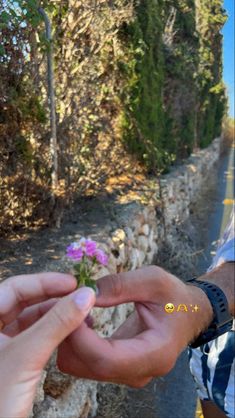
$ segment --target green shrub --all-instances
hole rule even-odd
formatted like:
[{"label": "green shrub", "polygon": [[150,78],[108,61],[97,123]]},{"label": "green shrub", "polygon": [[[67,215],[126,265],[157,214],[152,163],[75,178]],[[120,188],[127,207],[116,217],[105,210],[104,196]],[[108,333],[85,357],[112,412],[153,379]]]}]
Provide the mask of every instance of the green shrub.
[{"label": "green shrub", "polygon": [[[118,62],[118,69],[126,80],[126,87],[123,94],[124,110],[120,119],[123,132],[123,139],[129,151],[136,154],[146,165],[150,171],[165,171],[173,161],[187,156],[192,152],[193,148],[198,146],[205,147],[220,133],[222,120],[225,109],[225,103],[224,87],[221,81],[222,75],[221,48],[221,36],[219,32],[225,20],[224,13],[221,8],[222,0],[203,0],[203,7],[197,10],[198,22],[196,27],[196,6],[194,0],[140,0],[135,7],[136,18],[131,24],[123,26],[120,34],[127,57],[126,62]],[[167,31],[169,39],[164,38]],[[170,20],[170,13],[173,21],[172,26]]]}]

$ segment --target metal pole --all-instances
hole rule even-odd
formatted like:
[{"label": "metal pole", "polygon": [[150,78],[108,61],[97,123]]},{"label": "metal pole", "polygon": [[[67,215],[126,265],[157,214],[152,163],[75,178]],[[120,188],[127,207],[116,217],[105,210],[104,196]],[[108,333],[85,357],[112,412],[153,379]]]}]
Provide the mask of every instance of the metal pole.
[{"label": "metal pole", "polygon": [[47,14],[43,8],[39,7],[38,11],[42,16],[44,20],[45,24],[46,34],[46,39],[48,40],[47,61],[47,68],[48,72],[47,76],[48,80],[48,96],[50,111],[50,125],[51,129],[50,146],[50,151],[52,162],[52,189],[55,190],[58,185],[58,160],[57,143],[56,120],[55,100],[54,81],[53,58],[53,41],[51,31],[51,23]]}]

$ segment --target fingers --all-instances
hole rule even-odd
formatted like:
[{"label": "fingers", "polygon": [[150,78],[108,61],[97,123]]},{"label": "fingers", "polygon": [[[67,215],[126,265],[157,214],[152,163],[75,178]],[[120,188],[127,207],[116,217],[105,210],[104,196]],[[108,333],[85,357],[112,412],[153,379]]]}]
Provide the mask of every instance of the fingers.
[{"label": "fingers", "polygon": [[114,334],[111,339],[103,339],[84,324],[78,329],[73,332],[59,348],[58,353],[58,365],[62,372],[71,374],[78,377],[104,381],[109,381],[127,384],[135,387],[142,386],[150,379],[154,376],[165,375],[172,368],[179,353],[175,343],[175,333],[172,332],[172,325],[167,316],[163,314],[159,314],[159,309],[153,303],[146,306],[142,304],[136,304],[137,312],[134,312]]},{"label": "fingers", "polygon": [[137,379],[135,374],[130,375],[130,374],[123,376],[118,375],[115,379],[114,374],[110,374],[107,368],[95,367],[88,362],[85,363],[84,361],[80,360],[76,353],[71,349],[71,345],[66,339],[60,346],[58,350],[57,357],[57,363],[60,370],[64,373],[72,375],[76,377],[88,379],[93,380],[97,380],[105,382],[120,383],[128,385],[134,387],[142,387],[150,381],[152,377],[144,377],[140,376],[139,375]]},{"label": "fingers", "polygon": [[13,337],[15,336],[26,329],[32,325],[45,314],[48,310],[52,308],[58,300],[56,299],[51,299],[49,300],[35,305],[31,307],[26,308],[17,318],[17,319],[4,328],[3,333],[8,336]]},{"label": "fingers", "polygon": [[135,301],[151,301],[153,297],[157,294],[161,295],[162,288],[165,287],[167,277],[174,277],[162,269],[156,266],[149,266],[144,268],[132,271],[106,276],[97,281],[97,285],[99,292],[97,299],[96,306],[111,306],[123,303]]},{"label": "fingers", "polygon": [[5,344],[6,346],[10,340],[10,337],[7,336],[2,333],[0,333],[0,349],[4,348]]},{"label": "fingers", "polygon": [[140,319],[137,311],[134,311],[120,327],[113,333],[112,338],[115,339],[119,339],[132,338],[144,331],[145,328]]},{"label": "fingers", "polygon": [[104,340],[94,333],[91,329],[87,328],[83,325],[80,329],[74,332],[72,336],[59,347],[58,356],[58,365],[61,371],[78,377],[105,381],[109,381],[128,384],[135,386],[134,382],[142,382],[150,379],[154,376],[167,373],[172,366],[170,355],[166,348],[167,341],[161,341],[157,334],[151,331],[145,331],[134,338],[118,340],[108,339]]},{"label": "fingers", "polygon": [[80,360],[87,364],[102,376],[105,372],[105,376],[110,375],[111,379],[117,379],[123,374],[128,375],[130,373],[145,375],[151,375],[152,365],[149,367],[153,353],[155,355],[157,351],[161,349],[164,342],[160,340],[155,332],[151,330],[144,331],[132,338],[113,339],[113,338],[104,339],[99,336],[84,324],[82,327],[75,331],[69,339],[72,348]]},{"label": "fingers", "polygon": [[87,315],[95,302],[95,294],[92,289],[85,287],[59,300],[39,321],[16,337],[18,345],[24,347],[24,352],[28,361],[30,355],[34,364],[35,364],[40,368],[44,367],[50,356],[56,347],[72,332],[81,325]]},{"label": "fingers", "polygon": [[76,280],[72,275],[59,273],[39,273],[41,274],[23,275],[13,277],[3,282],[0,286],[0,318],[6,325],[13,321],[20,312],[26,307],[40,302],[52,297],[63,296],[75,290],[76,286]]}]

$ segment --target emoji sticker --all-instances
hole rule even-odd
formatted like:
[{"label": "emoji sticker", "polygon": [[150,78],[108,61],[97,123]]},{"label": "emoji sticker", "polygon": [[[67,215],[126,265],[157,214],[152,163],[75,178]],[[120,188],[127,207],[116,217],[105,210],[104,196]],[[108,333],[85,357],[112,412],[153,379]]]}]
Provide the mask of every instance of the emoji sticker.
[{"label": "emoji sticker", "polygon": [[164,306],[166,307],[164,308],[167,313],[172,313],[173,312],[175,308],[174,304],[170,303],[168,303]]}]

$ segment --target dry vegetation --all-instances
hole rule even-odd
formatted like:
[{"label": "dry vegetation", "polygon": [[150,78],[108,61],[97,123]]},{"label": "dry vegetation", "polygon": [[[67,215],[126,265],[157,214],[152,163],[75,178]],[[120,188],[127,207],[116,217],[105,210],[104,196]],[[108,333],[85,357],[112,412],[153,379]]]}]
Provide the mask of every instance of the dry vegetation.
[{"label": "dry vegetation", "polygon": [[47,12],[52,23],[54,38],[54,58],[58,148],[58,188],[52,189],[52,174],[53,168],[50,151],[50,123],[47,95],[47,83],[46,56],[49,46],[44,37],[44,24],[37,12],[37,1],[11,0],[7,3],[0,0],[0,64],[0,152],[0,221],[2,234],[18,228],[53,224],[60,225],[65,209],[71,207],[75,200],[88,196],[118,194],[124,198],[128,191],[134,200],[140,191],[149,187],[149,174],[157,175],[168,168],[173,162],[189,155],[193,148],[207,146],[215,136],[220,135],[221,121],[224,110],[224,88],[221,82],[221,37],[219,32],[225,20],[221,0],[205,0],[202,7],[193,0],[166,0],[159,2],[152,0],[117,0],[111,1],[97,0],[77,1],[73,0],[53,1],[42,0],[40,4]]}]

